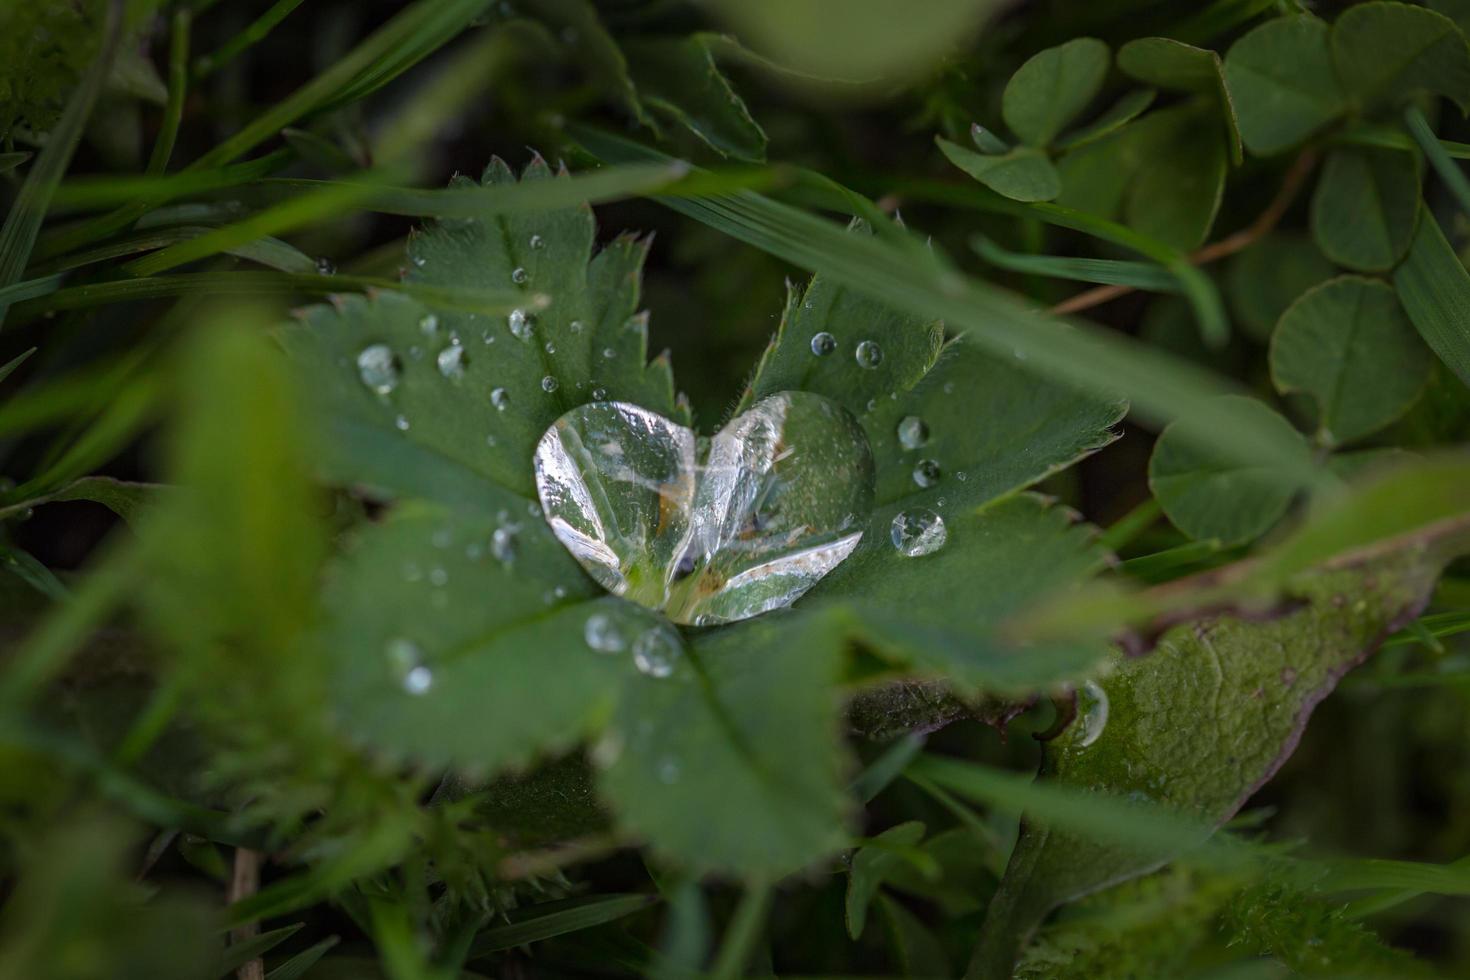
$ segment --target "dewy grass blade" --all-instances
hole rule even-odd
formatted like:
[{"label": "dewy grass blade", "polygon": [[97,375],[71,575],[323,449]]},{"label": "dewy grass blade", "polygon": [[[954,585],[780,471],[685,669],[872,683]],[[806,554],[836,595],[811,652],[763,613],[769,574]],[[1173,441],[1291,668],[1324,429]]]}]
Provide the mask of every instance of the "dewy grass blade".
[{"label": "dewy grass blade", "polygon": [[971,246],[982,259],[993,265],[1014,272],[1097,284],[1120,285],[1157,292],[1176,293],[1180,291],[1180,285],[1176,277],[1161,266],[1143,262],[1016,253],[1005,249],[984,235],[974,235],[970,240]]},{"label": "dewy grass blade", "polygon": [[[102,49],[83,76],[25,181],[0,230],[0,287],[9,286],[22,277],[53,194],[72,158],[95,102],[108,78],[121,35],[123,4],[117,0],[108,4]],[[0,303],[0,324],[4,319],[6,307]]]},{"label": "dewy grass blade", "polygon": [[1405,122],[1410,134],[1423,151],[1429,162],[1458,201],[1462,210],[1470,215],[1470,181],[1435,135],[1420,109],[1412,104],[1405,109]]},{"label": "dewy grass blade", "polygon": [[[1240,424],[1218,403],[1218,395],[1243,393],[1235,384],[1174,356],[1088,324],[1056,319],[989,285],[930,262],[917,262],[904,252],[873,236],[850,234],[833,223],[748,191],[702,199],[655,197],[669,207],[779,257],[922,317],[942,320],[976,344],[1000,356],[1024,360],[1033,369],[1084,390],[1107,397],[1126,396],[1135,411],[1155,426],[1186,417],[1196,437],[1235,457],[1282,468],[1308,485],[1325,479],[1322,469],[1303,461],[1297,447],[1283,443],[1278,435],[1261,427]],[[652,152],[582,130],[578,132],[585,145],[616,159],[649,159]]]}]

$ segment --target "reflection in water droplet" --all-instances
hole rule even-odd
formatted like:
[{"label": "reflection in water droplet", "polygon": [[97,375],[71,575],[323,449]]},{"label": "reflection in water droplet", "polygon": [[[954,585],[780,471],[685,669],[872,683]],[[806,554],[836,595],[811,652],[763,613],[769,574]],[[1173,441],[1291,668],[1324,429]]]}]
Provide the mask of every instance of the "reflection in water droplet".
[{"label": "reflection in water droplet", "polygon": [[932,459],[922,459],[916,465],[912,474],[914,482],[921,488],[929,488],[935,486],[940,480],[942,476],[942,469],[938,462]]},{"label": "reflection in water droplet", "polygon": [[947,529],[942,518],[931,510],[919,508],[902,512],[895,517],[891,525],[891,539],[895,548],[905,557],[919,557],[933,553],[943,547],[947,539]]},{"label": "reflection in water droplet", "polygon": [[437,316],[432,313],[428,313],[420,318],[418,325],[421,331],[426,334],[433,334],[437,331],[439,324]]},{"label": "reflection in water droplet", "polygon": [[456,343],[441,350],[437,357],[437,365],[440,372],[445,378],[456,379],[463,377],[467,360],[463,347]]},{"label": "reflection in water droplet", "polygon": [[1096,681],[1088,680],[1076,691],[1077,713],[1076,723],[1078,730],[1077,747],[1084,748],[1093,744],[1101,735],[1108,721],[1109,701],[1105,691]]},{"label": "reflection in water droplet", "polygon": [[603,613],[595,613],[587,618],[584,628],[584,638],[588,648],[601,653],[618,653],[626,648],[626,639],[619,625],[610,615]]},{"label": "reflection in water droplet", "polygon": [[529,339],[534,333],[536,319],[535,315],[522,309],[514,309],[507,315],[507,324],[510,331],[516,338],[524,341]]},{"label": "reflection in water droplet", "polygon": [[511,279],[513,283],[519,284],[523,284],[528,281],[529,276],[527,270],[523,267],[516,267],[511,274]]},{"label": "reflection in water droplet", "polygon": [[820,356],[830,355],[837,347],[836,338],[829,332],[823,331],[815,334],[810,341],[810,348],[813,354]]},{"label": "reflection in water droplet", "polygon": [[897,425],[897,437],[901,447],[906,450],[914,450],[925,446],[929,439],[929,431],[926,423],[920,418],[916,416],[906,416]]},{"label": "reflection in water droplet", "polygon": [[875,368],[882,362],[883,354],[881,347],[875,342],[870,340],[866,340],[859,343],[855,350],[855,358],[860,367],[871,369]]},{"label": "reflection in water droplet", "polygon": [[639,406],[599,400],[568,411],[543,435],[535,455],[537,490],[554,533],[599,584],[618,595],[665,612],[674,622],[701,625],[731,622],[790,604],[851,553],[860,539],[873,494],[873,461],[862,429],[844,408],[816,394],[788,392],[763,399],[701,447],[690,430]]},{"label": "reflection in water droplet", "polygon": [[360,379],[363,384],[378,395],[387,395],[396,388],[400,377],[400,369],[397,357],[386,344],[374,344],[360,351],[356,361]]},{"label": "reflection in water droplet", "polygon": [[544,391],[548,393],[553,393],[559,388],[559,382],[555,377],[548,375],[542,378],[541,382],[541,386]]},{"label": "reflection in water droplet", "polygon": [[644,675],[655,678],[667,678],[673,673],[676,662],[683,655],[677,635],[670,630],[662,627],[653,627],[640,634],[633,643],[633,654],[635,666]]},{"label": "reflection in water droplet", "polygon": [[500,387],[492,389],[490,397],[492,404],[498,411],[505,411],[509,404],[509,394],[506,388]]}]

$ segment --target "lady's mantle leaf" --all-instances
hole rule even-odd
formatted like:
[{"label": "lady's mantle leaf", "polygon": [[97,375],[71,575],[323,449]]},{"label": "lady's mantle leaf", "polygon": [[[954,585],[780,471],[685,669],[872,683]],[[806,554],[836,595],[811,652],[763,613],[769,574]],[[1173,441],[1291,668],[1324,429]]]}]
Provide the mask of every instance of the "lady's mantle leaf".
[{"label": "lady's mantle leaf", "polygon": [[1350,442],[1379,430],[1407,411],[1428,381],[1432,358],[1405,315],[1392,288],[1375,280],[1344,276],[1325,283],[1303,294],[1282,316],[1272,340],[1269,363],[1274,384],[1283,393],[1298,391],[1310,394],[1318,404],[1319,441],[1328,447]]},{"label": "lady's mantle leaf", "polygon": [[[1408,548],[1369,567],[1323,571],[1303,577],[1295,585],[1304,607],[1281,618],[1255,623],[1226,618],[1175,627],[1148,657],[1120,661],[1103,685],[1110,706],[1102,732],[1075,724],[1047,746],[1041,778],[1081,789],[1152,802],[1212,828],[1227,820],[1291,753],[1314,707],[1331,691],[1340,677],[1425,604],[1445,556]],[[1038,922],[1056,905],[1152,869],[1175,856],[1176,839],[1156,848],[1120,847],[1031,819],[1024,822],[1022,835],[987,918],[970,975],[989,978],[1009,977],[1017,953]]]}]

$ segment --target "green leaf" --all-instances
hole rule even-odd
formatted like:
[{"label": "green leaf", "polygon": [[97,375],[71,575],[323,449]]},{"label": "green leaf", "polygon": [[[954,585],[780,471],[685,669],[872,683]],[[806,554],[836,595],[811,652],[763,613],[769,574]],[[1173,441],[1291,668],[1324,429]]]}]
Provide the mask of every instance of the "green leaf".
[{"label": "green leaf", "polygon": [[593,753],[607,767],[599,783],[624,828],[648,839],[654,849],[700,872],[717,871],[760,877],[787,874],[840,846],[847,803],[844,791],[845,758],[837,739],[840,717],[834,685],[840,675],[842,643],[830,619],[775,613],[692,635],[690,675],[665,679],[637,676],[626,686],[613,723]]},{"label": "green leaf", "polygon": [[512,913],[510,923],[489,929],[479,934],[471,946],[468,959],[482,958],[491,953],[529,944],[616,921],[649,907],[657,902],[657,896],[640,894],[604,895],[542,903]]},{"label": "green leaf", "polygon": [[1232,257],[1225,272],[1226,297],[1238,323],[1246,334],[1261,342],[1268,342],[1280,316],[1301,293],[1333,276],[1335,268],[1307,236],[1281,232],[1264,237]]},{"label": "green leaf", "polygon": [[955,144],[940,137],[935,140],[944,154],[949,160],[976,180],[1005,197],[1022,202],[1044,201],[1056,198],[1063,191],[1060,176],[1044,151],[1031,147],[1020,147],[1002,155],[984,155]]},{"label": "green leaf", "polygon": [[1230,91],[1227,86],[1221,59],[1216,52],[1168,38],[1155,37],[1136,39],[1125,44],[1118,52],[1118,67],[1126,74],[1147,84],[1160,88],[1207,96],[1217,103],[1224,117],[1230,140],[1231,157],[1238,163],[1241,159],[1241,138]]},{"label": "green leaf", "polygon": [[[1385,635],[1416,614],[1426,601],[1446,556],[1408,548],[1366,566],[1311,573],[1294,582],[1293,591],[1305,604],[1295,612],[1260,623],[1222,617],[1169,630],[1150,656],[1119,660],[1102,685],[1108,700],[1104,725],[1074,724],[1046,746],[1041,781],[1155,804],[1212,828],[1227,820],[1257,788],[1270,779],[1294,748],[1313,707],[1334,687],[1339,677],[1373,651]],[[1128,846],[1097,840],[1076,826],[1060,827],[1033,815],[1028,818],[982,932],[970,975],[985,978],[1009,977],[1016,955],[1041,918],[1057,905],[1151,869],[1176,856],[1183,841],[1176,835],[1152,845],[1140,838]]]},{"label": "green leaf", "polygon": [[1331,58],[1328,25],[1312,15],[1298,15],[1271,19],[1246,34],[1232,45],[1224,61],[1225,78],[1237,109],[1240,134],[1247,149],[1264,157],[1293,147],[1329,124],[1347,108]]},{"label": "green leaf", "polygon": [[877,901],[905,976],[917,978],[947,977],[954,975],[940,938],[901,903],[887,895],[879,894]]},{"label": "green leaf", "polygon": [[1153,103],[1158,93],[1152,89],[1139,89],[1127,93],[1092,122],[1088,123],[1069,133],[1055,144],[1060,149],[1074,149],[1086,145],[1113,133],[1144,112]]},{"label": "green leaf", "polygon": [[1384,271],[1395,265],[1408,249],[1418,219],[1420,194],[1419,164],[1413,153],[1378,148],[1358,147],[1336,149],[1329,155],[1311,201],[1311,223],[1314,238],[1324,254],[1338,264],[1359,271]]},{"label": "green leaf", "polygon": [[1110,52],[1106,44],[1094,38],[1075,39],[1033,55],[1012,75],[1005,88],[1002,101],[1002,113],[1008,127],[1027,144],[1039,147],[1047,145],[1087,108],[1100,90],[1109,66]]},{"label": "green leaf", "polygon": [[1447,17],[1421,7],[1395,2],[1370,2],[1350,6],[1334,23],[1331,34],[1332,58],[1345,90],[1367,107],[1402,101],[1423,90],[1440,94],[1456,101],[1464,111],[1470,111],[1470,45],[1456,24]]},{"label": "green leaf", "polygon": [[1470,0],[1427,0],[1427,7],[1455,21],[1462,31],[1470,30]]},{"label": "green leaf", "polygon": [[1417,230],[1405,261],[1395,270],[1394,281],[1402,305],[1422,338],[1438,356],[1466,385],[1470,385],[1470,275],[1446,239],[1436,220],[1426,207],[1420,217]]},{"label": "green leaf", "polygon": [[[1283,517],[1294,496],[1302,489],[1301,484],[1275,466],[1232,461],[1220,455],[1207,444],[1189,440],[1188,419],[1169,425],[1159,437],[1149,463],[1148,485],[1172,523],[1194,539],[1212,539],[1226,547],[1249,542],[1267,531]],[[1310,455],[1306,444],[1285,419],[1257,400],[1233,395],[1221,400],[1221,407],[1237,417],[1276,430],[1280,439],[1294,443],[1304,460]]]},{"label": "green leaf", "polygon": [[845,910],[848,935],[855,940],[861,937],[864,930],[870,905],[878,895],[887,877],[894,869],[908,864],[911,858],[903,852],[915,848],[925,836],[925,825],[911,820],[891,828],[876,836],[875,842],[859,848],[852,856],[848,871]]},{"label": "green leaf", "polygon": [[1270,366],[1273,382],[1280,393],[1303,392],[1312,396],[1318,404],[1318,441],[1332,448],[1374,433],[1405,413],[1422,391],[1429,378],[1431,360],[1390,286],[1375,280],[1344,275],[1307,291],[1284,312],[1271,341]]},{"label": "green leaf", "polygon": [[[645,363],[647,319],[636,315],[641,267],[648,244],[629,237],[616,238],[592,259],[593,219],[585,206],[546,212],[444,221],[415,237],[410,246],[410,287],[513,289],[525,296],[524,314],[496,318],[426,306],[394,294],[344,298],[338,307],[316,307],[281,336],[288,351],[297,359],[332,433],[322,464],[329,478],[433,499],[486,514],[506,507],[519,511],[534,497],[529,461],[536,441],[555,418],[574,405],[601,397],[632,401],[668,417],[688,422],[674,398],[668,362]],[[380,396],[361,381],[356,362],[362,352],[377,343],[389,347],[395,379],[392,390]],[[487,169],[486,184],[502,184],[514,179],[498,160]],[[560,180],[539,160],[529,167],[524,180]],[[461,351],[446,377],[438,359],[455,346]],[[550,305],[538,311],[536,299],[545,296]]]},{"label": "green leaf", "polygon": [[686,38],[626,41],[623,46],[642,103],[653,111],[667,116],[683,126],[721,155],[743,160],[760,161],[765,159],[766,135],[716,64],[709,47],[699,35]]},{"label": "green leaf", "polygon": [[1110,259],[1040,255],[1008,251],[987,237],[978,234],[971,237],[971,247],[986,261],[1001,268],[1024,273],[1091,283],[1126,285],[1134,288],[1159,292],[1175,293],[1181,290],[1180,282],[1170,271],[1155,263]]},{"label": "green leaf", "polygon": [[1222,202],[1227,169],[1227,140],[1211,116],[1187,106],[1153,113],[1134,126],[1139,127],[1157,126],[1161,129],[1153,136],[1160,141],[1153,154],[1144,160],[1128,190],[1124,208],[1127,223],[1141,233],[1181,249],[1191,249],[1202,243],[1208,235]]}]

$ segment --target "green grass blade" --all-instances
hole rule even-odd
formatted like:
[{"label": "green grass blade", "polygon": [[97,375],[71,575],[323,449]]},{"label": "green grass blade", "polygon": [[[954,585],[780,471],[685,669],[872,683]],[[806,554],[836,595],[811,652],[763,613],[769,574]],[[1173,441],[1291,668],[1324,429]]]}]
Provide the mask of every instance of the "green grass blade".
[{"label": "green grass blade", "polygon": [[1418,227],[1407,256],[1394,272],[1393,282],[1405,311],[1424,340],[1446,365],[1466,384],[1470,384],[1470,275],[1445,237],[1434,216],[1427,207],[1422,207]]},{"label": "green grass blade", "polygon": [[1412,104],[1405,109],[1404,118],[1410,135],[1423,151],[1430,164],[1439,175],[1466,213],[1470,215],[1470,181],[1451,157],[1444,145],[1437,139],[1420,109]]},{"label": "green grass blade", "polygon": [[188,72],[187,68],[191,21],[191,14],[186,8],[176,11],[171,21],[168,96],[161,125],[147,167],[147,173],[154,175],[163,174],[172,155],[181,121],[188,88]]},{"label": "green grass blade", "polygon": [[629,894],[600,896],[591,900],[577,899],[530,907],[526,918],[481,932],[471,946],[468,959],[472,960],[496,952],[613,922],[653,905],[659,900],[657,895]]},{"label": "green grass blade", "polygon": [[1014,272],[1097,284],[1120,285],[1156,292],[1176,293],[1180,291],[1178,280],[1162,266],[1141,262],[1081,257],[1069,257],[1016,253],[1005,249],[986,236],[977,234],[970,239],[971,246],[982,259],[993,265]]},{"label": "green grass blade", "polygon": [[[113,2],[108,4],[102,49],[83,76],[25,181],[0,231],[0,287],[9,286],[21,278],[34,246],[53,194],[70,162],[95,103],[108,77],[121,35],[122,3]],[[4,319],[7,307],[0,303],[0,324]]]},{"label": "green grass blade", "polygon": [[278,0],[267,11],[215,51],[200,57],[194,67],[194,77],[204,79],[249,48],[265,39],[273,29],[301,4],[304,0]]},{"label": "green grass blade", "polygon": [[736,909],[709,974],[711,980],[735,980],[743,975],[766,923],[772,896],[771,888],[761,882],[748,885]]}]

